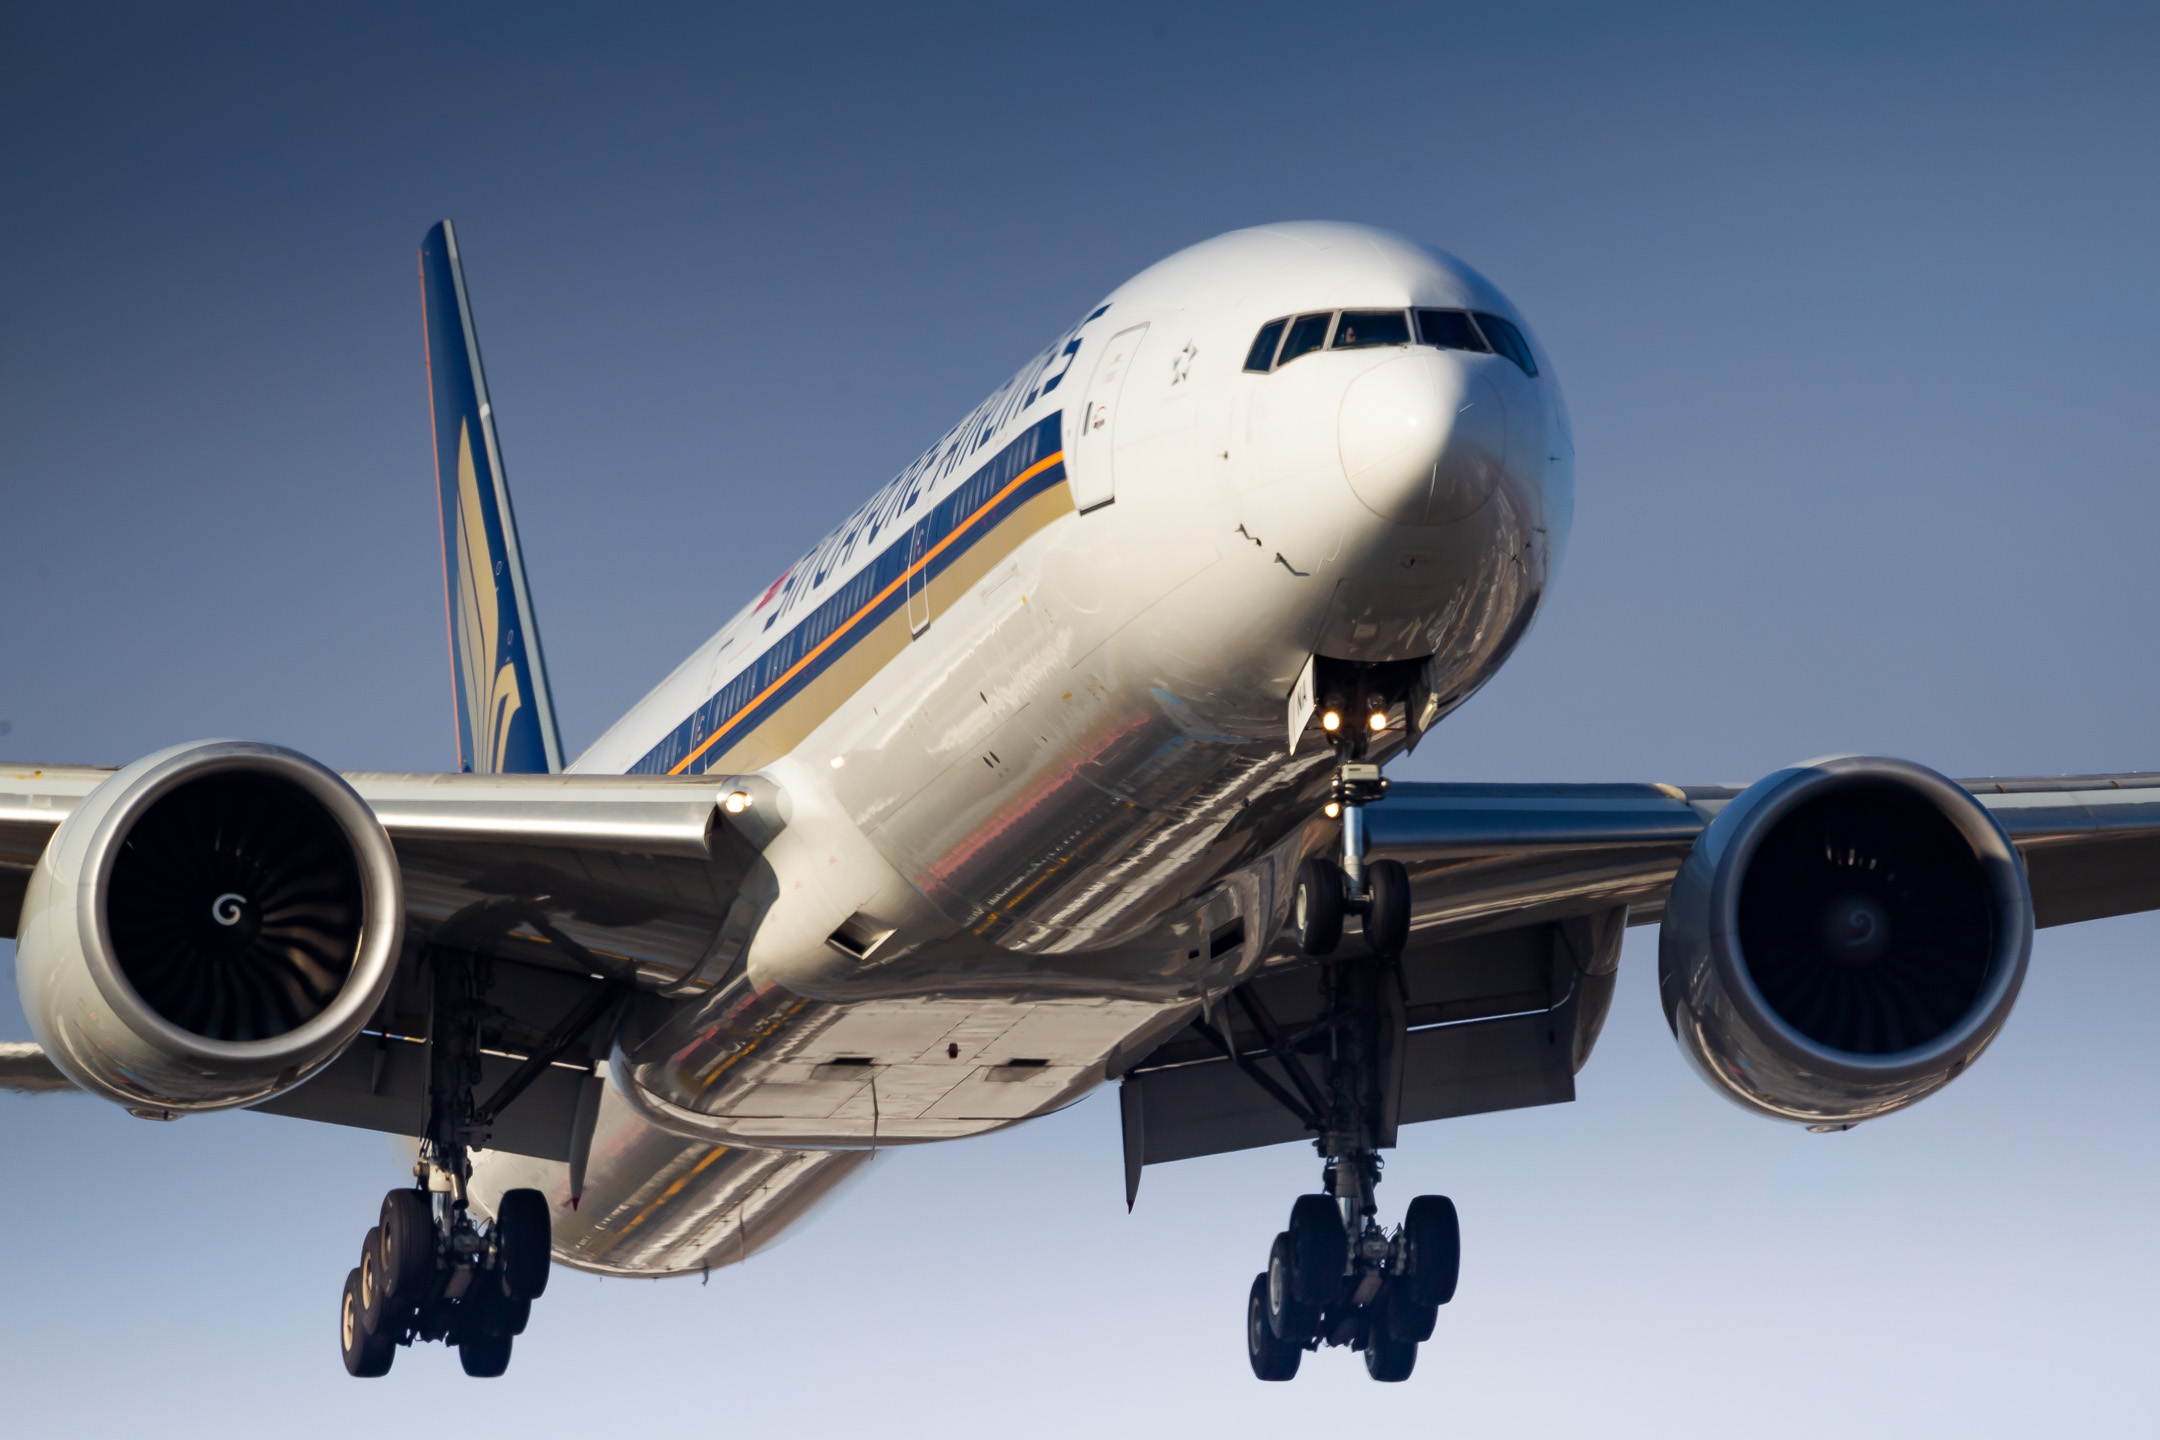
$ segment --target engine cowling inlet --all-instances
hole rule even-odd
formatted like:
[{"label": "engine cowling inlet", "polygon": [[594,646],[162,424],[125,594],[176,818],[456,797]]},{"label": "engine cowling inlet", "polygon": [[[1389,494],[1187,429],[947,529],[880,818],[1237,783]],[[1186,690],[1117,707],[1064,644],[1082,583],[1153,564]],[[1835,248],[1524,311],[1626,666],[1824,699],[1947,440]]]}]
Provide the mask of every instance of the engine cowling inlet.
[{"label": "engine cowling inlet", "polygon": [[388,990],[398,957],[403,913],[399,867],[387,836],[366,803],[336,774],[295,751],[249,742],[217,741],[165,750],[118,771],[83,800],[53,836],[30,880],[19,930],[16,981],[31,1027],[53,1062],[84,1088],[145,1113],[185,1113],[251,1104],[298,1084],[334,1059],[357,1036]]},{"label": "engine cowling inlet", "polygon": [[2027,967],[2034,924],[2023,863],[1994,817],[1963,788],[1926,767],[1879,757],[1835,757],[1777,772],[1738,795],[1699,836],[1670,893],[1660,935],[1660,983],[1665,1015],[1683,1051],[1712,1086],[1749,1109],[1819,1127],[1843,1127],[1909,1106],[1956,1078],[1986,1048],[2010,1013]]}]

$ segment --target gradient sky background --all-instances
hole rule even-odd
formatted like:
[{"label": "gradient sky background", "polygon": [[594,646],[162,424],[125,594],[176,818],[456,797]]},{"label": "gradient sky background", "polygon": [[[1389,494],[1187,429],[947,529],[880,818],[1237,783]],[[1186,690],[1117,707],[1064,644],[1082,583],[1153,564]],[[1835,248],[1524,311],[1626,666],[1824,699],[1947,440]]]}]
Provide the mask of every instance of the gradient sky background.
[{"label": "gradient sky background", "polygon": [[[532,5],[120,6],[11,2],[0,20],[0,756],[117,764],[174,741],[231,734],[294,745],[340,768],[443,769],[453,753],[414,248],[435,218],[457,219],[567,744],[576,751],[853,504],[1131,271],[1212,233],[1280,218],[1382,223],[1460,253],[1519,302],[1556,358],[1578,432],[1580,501],[1566,571],[1518,659],[1401,770],[1409,778],[1745,781],[1802,756],[1852,749],[1908,755],[1956,775],[2160,769],[2152,543],[2160,517],[2160,23],[2150,7],[1128,5],[549,11]],[[1811,1136],[1742,1115],[1686,1071],[1656,1010],[1654,930],[1632,931],[1613,1017],[1573,1105],[1416,1127],[1392,1159],[1382,1201],[1451,1192],[1465,1217],[1463,1287],[1407,1385],[1373,1386],[1350,1352],[1323,1352],[1287,1387],[1252,1381],[1241,1348],[1244,1289],[1316,1161],[1300,1146],[1154,1168],[1126,1216],[1111,1096],[999,1137],[892,1156],[798,1237],[703,1286],[557,1276],[503,1382],[468,1382],[440,1346],[402,1353],[388,1381],[359,1386],[336,1362],[336,1291],[396,1167],[380,1136],[244,1114],[149,1126],[84,1098],[0,1098],[0,1415],[14,1434],[370,1435],[413,1422],[528,1434],[1280,1435],[1370,1421],[1377,1435],[2152,1434],[2160,1151],[2152,1120],[2160,920],[2133,918],[2041,933],[2020,1009],[1982,1065],[1919,1109],[1841,1136]],[[4,985],[0,1039],[28,1035]]]}]

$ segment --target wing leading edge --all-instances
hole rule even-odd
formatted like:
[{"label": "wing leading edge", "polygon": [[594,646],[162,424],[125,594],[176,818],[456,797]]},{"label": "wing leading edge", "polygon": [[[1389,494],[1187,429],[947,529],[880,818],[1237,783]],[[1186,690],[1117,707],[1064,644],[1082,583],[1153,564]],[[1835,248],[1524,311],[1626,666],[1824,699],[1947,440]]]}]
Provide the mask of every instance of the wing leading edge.
[{"label": "wing leading edge", "polygon": [[[1698,833],[1741,790],[1741,786],[1404,784],[1366,813],[1372,851],[1402,860],[1412,873],[1417,929],[1467,934],[1494,925],[1588,913],[1618,902],[1629,904],[1631,924],[1659,919],[1667,888]],[[2078,776],[1974,779],[1958,782],[1996,817],[2025,860],[2039,927],[2160,909],[2160,772]]]}]

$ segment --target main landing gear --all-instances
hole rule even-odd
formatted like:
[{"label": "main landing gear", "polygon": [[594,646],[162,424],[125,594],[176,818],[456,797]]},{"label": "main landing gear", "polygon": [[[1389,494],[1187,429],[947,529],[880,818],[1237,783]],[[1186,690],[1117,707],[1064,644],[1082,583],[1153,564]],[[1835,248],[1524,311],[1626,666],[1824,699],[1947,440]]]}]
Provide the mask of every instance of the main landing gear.
[{"label": "main landing gear", "polygon": [[[1378,1381],[1399,1382],[1412,1374],[1419,1344],[1432,1337],[1439,1307],[1454,1297],[1461,1245],[1455,1208],[1445,1196],[1420,1196],[1412,1201],[1402,1225],[1389,1234],[1378,1226],[1368,1184],[1356,1200],[1334,1193],[1302,1195],[1293,1206],[1288,1228],[1275,1238],[1265,1271],[1255,1277],[1249,1294],[1246,1321],[1249,1357],[1256,1377],[1272,1382],[1294,1378],[1303,1354],[1324,1344],[1362,1349],[1369,1376]],[[1330,1166],[1322,1181],[1343,1190],[1343,1169]]]},{"label": "main landing gear", "polygon": [[438,1340],[455,1346],[467,1376],[499,1377],[508,1366],[514,1337],[524,1332],[532,1302],[545,1292],[552,1260],[549,1200],[537,1189],[511,1189],[500,1196],[492,1223],[474,1217],[469,1202],[472,1146],[485,1142],[497,1116],[613,1002],[612,994],[603,990],[567,1018],[485,1103],[476,1103],[475,1088],[481,1078],[480,1029],[485,977],[474,957],[436,952],[430,956],[435,978],[428,1119],[413,1187],[391,1191],[383,1200],[379,1222],[363,1240],[359,1263],[346,1278],[341,1304],[340,1335],[344,1364],[353,1377],[386,1375],[399,1345]]},{"label": "main landing gear", "polygon": [[[1374,1193],[1383,1171],[1380,1151],[1394,1146],[1401,1085],[1405,990],[1400,962],[1411,919],[1408,875],[1399,861],[1367,861],[1363,807],[1387,794],[1377,764],[1362,763],[1359,740],[1339,744],[1330,811],[1342,817],[1341,863],[1314,856],[1298,872],[1291,919],[1304,952],[1322,961],[1323,1018],[1294,1035],[1280,1035],[1251,1002],[1274,1057],[1291,1078],[1323,1159],[1322,1192],[1299,1197],[1248,1294],[1246,1324],[1249,1356],[1255,1376],[1268,1382],[1293,1379],[1304,1352],[1325,1344],[1361,1350],[1373,1380],[1404,1381],[1457,1285],[1461,1242],[1454,1204],[1444,1196],[1417,1196],[1393,1231],[1381,1227]],[[1346,914],[1361,915],[1368,953],[1334,958]]]},{"label": "main landing gear", "polygon": [[438,1340],[456,1346],[465,1373],[477,1377],[501,1376],[509,1363],[513,1337],[524,1331],[532,1302],[545,1292],[550,1262],[549,1204],[539,1190],[517,1189],[504,1193],[493,1225],[479,1225],[451,1194],[408,1187],[386,1195],[379,1224],[364,1239],[359,1264],[347,1276],[341,1302],[340,1335],[345,1368],[357,1378],[386,1375],[399,1345]]}]

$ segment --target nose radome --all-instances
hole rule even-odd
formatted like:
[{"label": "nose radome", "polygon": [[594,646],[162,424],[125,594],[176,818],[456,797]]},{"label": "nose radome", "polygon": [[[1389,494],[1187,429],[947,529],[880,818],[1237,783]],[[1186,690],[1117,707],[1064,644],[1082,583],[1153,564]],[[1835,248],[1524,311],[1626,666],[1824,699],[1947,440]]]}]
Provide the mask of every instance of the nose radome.
[{"label": "nose radome", "polygon": [[1413,352],[1376,367],[1353,382],[1344,394],[1338,421],[1340,455],[1348,481],[1360,500],[1379,517],[1402,524],[1437,525],[1464,519],[1485,503],[1498,483],[1506,460],[1506,417],[1499,391],[1474,365],[1442,352]]}]

